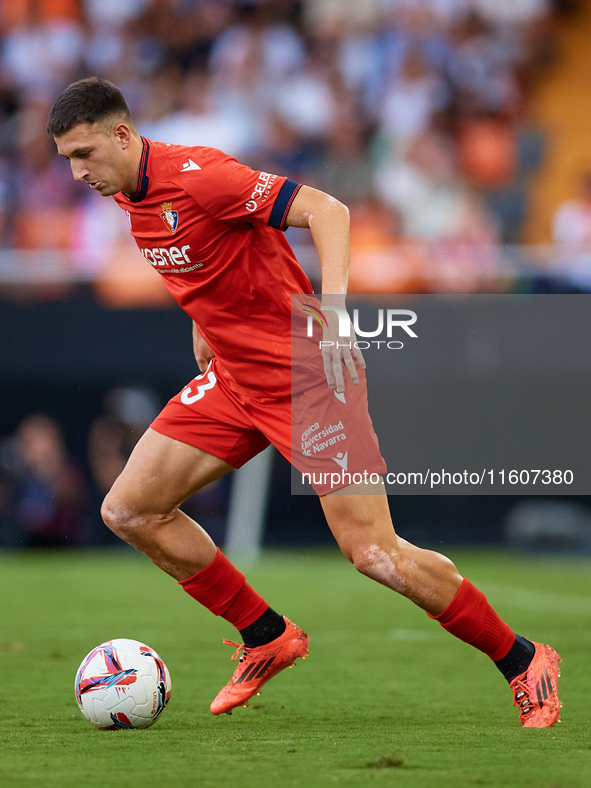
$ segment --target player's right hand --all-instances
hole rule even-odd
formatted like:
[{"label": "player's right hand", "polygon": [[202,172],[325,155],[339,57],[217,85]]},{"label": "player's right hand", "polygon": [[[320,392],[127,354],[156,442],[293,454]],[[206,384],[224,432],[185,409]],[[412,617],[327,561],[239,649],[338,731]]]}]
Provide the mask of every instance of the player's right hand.
[{"label": "player's right hand", "polygon": [[200,372],[205,372],[211,360],[215,355],[207,343],[202,337],[196,324],[193,321],[193,347],[194,353]]},{"label": "player's right hand", "polygon": [[357,341],[352,324],[350,330],[350,337],[339,337],[338,317],[333,311],[324,311],[327,324],[323,332],[322,352],[324,369],[329,388],[339,393],[344,393],[345,389],[343,369],[344,364],[355,386],[359,383],[359,376],[355,364],[356,360],[361,369],[365,369],[366,365],[361,351],[357,346]]}]

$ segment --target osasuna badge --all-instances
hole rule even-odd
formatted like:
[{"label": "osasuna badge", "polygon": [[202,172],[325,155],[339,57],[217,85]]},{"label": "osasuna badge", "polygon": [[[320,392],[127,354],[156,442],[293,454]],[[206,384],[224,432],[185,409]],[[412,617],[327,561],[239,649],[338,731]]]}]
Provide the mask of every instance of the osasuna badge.
[{"label": "osasuna badge", "polygon": [[179,218],[178,216],[178,212],[172,210],[172,202],[163,202],[161,205],[162,211],[159,216],[172,234],[176,232],[178,225]]}]

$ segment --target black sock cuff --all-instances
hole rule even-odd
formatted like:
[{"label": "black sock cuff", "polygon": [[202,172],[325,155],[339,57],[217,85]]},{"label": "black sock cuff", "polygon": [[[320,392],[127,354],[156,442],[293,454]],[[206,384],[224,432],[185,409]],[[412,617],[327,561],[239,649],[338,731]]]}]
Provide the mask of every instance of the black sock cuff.
[{"label": "black sock cuff", "polygon": [[494,662],[509,682],[513,681],[516,677],[525,672],[529,666],[535,654],[535,647],[533,643],[520,635],[516,635],[515,642],[505,657]]},{"label": "black sock cuff", "polygon": [[257,620],[247,627],[239,631],[246,648],[253,648],[264,645],[279,637],[285,632],[286,626],[284,618],[270,607],[257,619]]}]

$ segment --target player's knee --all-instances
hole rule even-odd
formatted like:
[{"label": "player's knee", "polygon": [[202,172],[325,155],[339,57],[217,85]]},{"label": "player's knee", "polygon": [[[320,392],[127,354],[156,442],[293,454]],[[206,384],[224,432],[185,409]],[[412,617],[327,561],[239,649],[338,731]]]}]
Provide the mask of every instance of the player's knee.
[{"label": "player's knee", "polygon": [[171,522],[175,515],[176,509],[157,512],[138,508],[131,502],[123,499],[111,491],[104,500],[101,509],[101,516],[107,527],[122,539],[138,549],[142,549],[151,542],[157,529]]},{"label": "player's knee", "polygon": [[104,500],[101,509],[101,516],[106,526],[118,536],[126,541],[130,541],[129,537],[133,531],[137,529],[139,517],[138,513],[131,507],[124,502],[120,500],[111,493],[109,493]]},{"label": "player's knee", "polygon": [[376,566],[383,561],[383,553],[376,545],[366,546],[361,545],[351,551],[351,560],[356,570],[362,574],[370,576],[375,573]]},{"label": "player's knee", "polygon": [[125,519],[123,515],[123,510],[116,502],[110,494],[108,494],[103,501],[101,508],[101,516],[103,521],[108,528],[115,533],[118,534],[124,523]]},{"label": "player's knee", "polygon": [[358,572],[403,594],[405,593],[408,581],[408,566],[400,550],[382,548],[377,545],[361,545],[352,551],[352,562]]}]

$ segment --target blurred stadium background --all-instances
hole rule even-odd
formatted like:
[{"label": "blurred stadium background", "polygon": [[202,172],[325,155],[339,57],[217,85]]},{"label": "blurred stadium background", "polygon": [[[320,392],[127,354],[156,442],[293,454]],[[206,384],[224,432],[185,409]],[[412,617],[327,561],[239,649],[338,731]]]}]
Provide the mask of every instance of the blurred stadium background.
[{"label": "blurred stadium background", "polygon": [[[180,144],[217,146],[254,167],[282,174],[327,191],[350,206],[352,218],[352,293],[591,293],[591,104],[589,97],[590,0],[0,0],[0,548],[107,544],[113,539],[99,521],[99,502],[157,410],[197,372],[191,351],[190,320],[176,307],[131,240],[123,211],[71,179],[68,163],[58,158],[44,128],[48,109],[56,94],[71,81],[92,74],[111,79],[124,90],[140,132],[151,138]],[[515,518],[517,499],[449,496],[392,498],[393,517],[402,534],[425,543],[509,543],[582,549],[591,545],[587,499],[545,499]],[[275,455],[265,525],[265,544],[317,544],[331,541],[315,498],[291,498],[288,465]],[[222,544],[225,538],[231,478],[191,498],[186,507]],[[318,263],[308,233],[291,228],[287,235],[310,278],[318,284]]]}]

